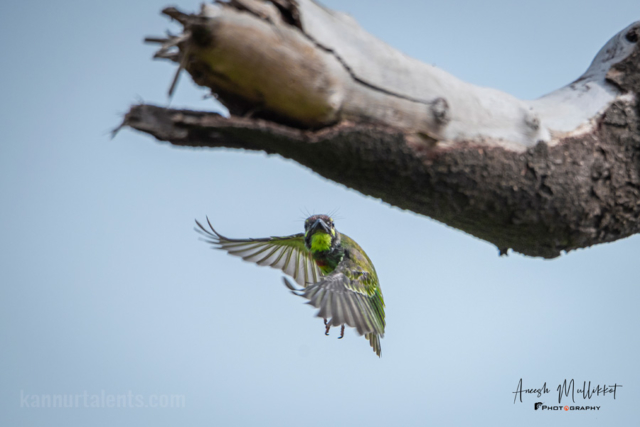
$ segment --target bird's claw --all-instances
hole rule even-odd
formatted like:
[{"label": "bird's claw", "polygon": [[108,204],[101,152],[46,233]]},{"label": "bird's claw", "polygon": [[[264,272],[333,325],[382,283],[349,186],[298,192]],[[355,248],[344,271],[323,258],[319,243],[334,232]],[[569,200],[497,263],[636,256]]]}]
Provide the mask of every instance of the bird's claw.
[{"label": "bird's claw", "polygon": [[343,324],[341,328],[341,334],[338,338],[338,339],[342,339],[344,337],[345,325]]},{"label": "bird's claw", "polygon": [[325,335],[327,336],[329,335],[329,331],[331,326],[328,322],[327,319],[324,319],[324,324],[326,327],[325,331]]}]

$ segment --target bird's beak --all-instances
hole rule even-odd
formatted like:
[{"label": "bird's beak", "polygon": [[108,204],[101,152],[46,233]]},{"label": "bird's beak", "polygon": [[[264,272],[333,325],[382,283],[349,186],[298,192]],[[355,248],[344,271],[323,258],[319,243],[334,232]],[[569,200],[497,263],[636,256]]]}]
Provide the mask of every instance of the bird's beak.
[{"label": "bird's beak", "polygon": [[330,234],[331,234],[331,230],[329,226],[321,219],[317,219],[312,225],[310,229],[313,233],[314,232],[319,228],[321,228],[325,233]]}]

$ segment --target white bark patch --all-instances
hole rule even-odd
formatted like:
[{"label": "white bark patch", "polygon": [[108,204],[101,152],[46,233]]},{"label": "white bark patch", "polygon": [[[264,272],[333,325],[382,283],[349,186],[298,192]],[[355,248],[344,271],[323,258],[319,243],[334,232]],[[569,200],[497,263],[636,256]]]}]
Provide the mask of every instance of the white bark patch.
[{"label": "white bark patch", "polygon": [[[517,146],[521,151],[542,141],[552,145],[556,137],[565,136],[569,133],[589,131],[589,126],[620,94],[615,86],[605,81],[605,76],[611,65],[624,59],[631,53],[634,45],[625,39],[624,35],[634,24],[617,34],[602,48],[585,74],[573,83],[534,101],[523,101],[498,90],[480,87],[464,82],[438,68],[406,56],[365,31],[348,15],[326,9],[310,0],[299,0],[303,28],[306,34],[319,45],[335,54],[350,72],[356,83],[368,87],[366,92],[379,91],[387,96],[366,95],[360,100],[362,89],[351,89],[356,94],[353,102],[344,106],[344,114],[357,116],[370,115],[389,124],[411,127],[443,142],[471,141],[482,144],[500,145],[512,149]],[[432,104],[445,101],[448,108],[446,123],[428,116],[433,113],[419,105],[405,105],[400,108],[397,104]],[[389,97],[398,97],[398,102],[390,102]]]},{"label": "white bark patch", "polygon": [[531,102],[531,105],[539,111],[542,119],[550,129],[558,136],[575,135],[590,131],[595,123],[595,119],[614,101],[620,98],[630,101],[634,98],[632,94],[622,95],[616,86],[606,81],[605,77],[611,66],[623,60],[631,54],[635,45],[627,40],[624,36],[637,22],[615,35],[598,53],[585,73],[574,82],[564,87]]},{"label": "white bark patch", "polygon": [[[601,49],[586,72],[576,81],[539,99],[526,101],[495,89],[476,86],[461,80],[438,68],[409,57],[366,32],[348,15],[327,9],[311,0],[277,0],[235,0],[220,6],[203,5],[200,16],[210,18],[211,28],[215,28],[215,42],[208,49],[185,45],[180,48],[207,65],[212,72],[211,78],[204,84],[232,95],[301,127],[322,128],[343,120],[376,123],[396,127],[409,134],[426,135],[431,145],[435,140],[439,146],[454,146],[460,142],[489,146],[500,146],[510,150],[523,151],[541,142],[552,146],[565,137],[591,131],[602,113],[617,99],[629,99],[632,95],[621,93],[620,88],[604,80],[611,66],[627,58],[633,51],[635,44],[624,37],[635,23],[616,35]],[[297,7],[301,28],[287,24],[276,4]]]}]

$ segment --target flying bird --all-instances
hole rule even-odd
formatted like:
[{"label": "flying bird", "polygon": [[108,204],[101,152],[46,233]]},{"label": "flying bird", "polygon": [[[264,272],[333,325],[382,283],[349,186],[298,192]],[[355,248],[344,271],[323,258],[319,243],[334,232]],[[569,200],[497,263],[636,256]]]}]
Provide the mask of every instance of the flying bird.
[{"label": "flying bird", "polygon": [[378,278],[373,264],[362,248],[352,239],[336,230],[333,219],[326,215],[313,215],[306,219],[303,233],[280,237],[237,239],[228,238],[218,233],[207,219],[208,229],[196,220],[196,230],[204,236],[206,242],[233,255],[262,266],[268,266],[280,269],[303,288],[296,288],[287,278],[283,278],[285,284],[294,294],[309,299],[308,303],[319,309],[317,316],[324,319],[325,332],[327,336],[331,327],[341,326],[341,339],[344,335],[345,325],[355,328],[359,335],[364,335],[377,355],[381,354],[380,338],[384,337],[385,323],[384,301]]}]

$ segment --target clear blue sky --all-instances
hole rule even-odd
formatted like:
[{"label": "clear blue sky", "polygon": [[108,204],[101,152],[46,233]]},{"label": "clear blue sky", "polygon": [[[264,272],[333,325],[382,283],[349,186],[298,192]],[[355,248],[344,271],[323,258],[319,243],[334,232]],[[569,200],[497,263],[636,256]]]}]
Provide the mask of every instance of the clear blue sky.
[{"label": "clear blue sky", "polygon": [[[150,60],[154,49],[142,43],[143,37],[178,28],[158,15],[166,0],[114,1],[8,2],[0,15],[1,84],[0,119],[0,426],[372,426],[637,425],[640,398],[638,236],[577,252],[549,261],[513,255],[500,258],[495,247],[432,220],[390,206],[326,180],[293,162],[262,154],[223,150],[176,149],[128,129],[112,141],[107,135],[130,105],[140,99],[164,105],[174,65]],[[330,1],[325,5],[351,13],[366,29],[399,49],[476,84],[498,88],[523,98],[536,98],[577,78],[609,38],[640,17],[638,1],[449,1]],[[339,342],[336,331],[328,338],[312,309],[286,291],[276,270],[253,266],[209,248],[197,239],[192,220],[209,216],[220,231],[232,237],[261,237],[302,231],[303,210],[321,213],[339,208],[337,228],[357,240],[375,262],[387,303],[388,326],[380,360],[352,330]],[[565,379],[596,384],[623,384],[614,401],[610,395],[576,403],[601,406],[600,412],[543,413],[533,410],[533,402],[554,403],[556,386]],[[184,75],[171,106],[204,109],[217,107]],[[85,407],[85,400],[131,393],[144,407]],[[33,408],[34,399],[54,395],[79,395],[73,408]],[[521,377],[525,387],[539,388],[545,381],[552,392],[539,399],[528,395],[514,405],[514,392]],[[184,408],[152,407],[173,395],[184,396]],[[178,6],[195,11],[198,1],[181,0]]]}]

